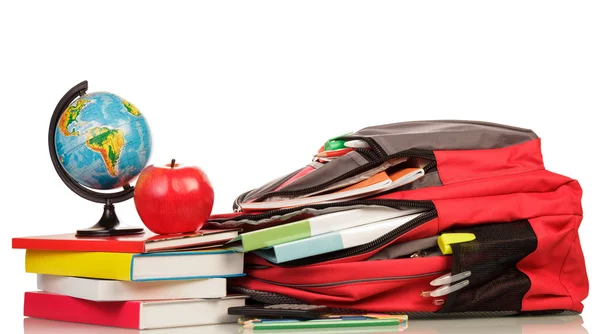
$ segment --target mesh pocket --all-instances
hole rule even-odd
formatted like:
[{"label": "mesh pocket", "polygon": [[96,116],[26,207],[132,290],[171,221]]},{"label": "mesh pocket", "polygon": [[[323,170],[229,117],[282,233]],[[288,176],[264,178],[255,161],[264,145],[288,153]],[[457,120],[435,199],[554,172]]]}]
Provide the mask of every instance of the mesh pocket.
[{"label": "mesh pocket", "polygon": [[449,295],[442,312],[491,311],[520,311],[522,306],[522,299],[532,285],[528,277],[516,267],[518,262],[536,249],[537,245],[537,238],[529,222],[524,220],[510,223],[501,223],[487,224],[454,231],[458,232],[466,232],[475,234],[476,240],[460,244],[452,245],[453,257],[453,275],[467,271],[471,271],[468,286]]}]

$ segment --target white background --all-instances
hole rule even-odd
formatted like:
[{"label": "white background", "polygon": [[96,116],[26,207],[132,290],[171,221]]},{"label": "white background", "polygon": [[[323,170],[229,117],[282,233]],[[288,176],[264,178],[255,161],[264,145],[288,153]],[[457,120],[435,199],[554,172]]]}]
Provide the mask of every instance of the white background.
[{"label": "white background", "polygon": [[[594,121],[600,106],[600,3],[591,1],[430,1],[426,2],[370,1],[220,1],[195,3],[138,1],[103,1],[92,4],[75,1],[0,2],[1,190],[2,258],[2,333],[20,333],[23,327],[22,306],[23,291],[35,289],[35,275],[24,273],[23,251],[11,249],[11,237],[68,232],[94,224],[102,207],[78,197],[62,183],[52,167],[47,146],[48,122],[56,103],[69,88],[83,80],[89,80],[90,91],[109,91],[125,97],[140,109],[152,127],[153,149],[150,164],[165,164],[172,158],[202,167],[214,185],[216,197],[213,213],[228,212],[236,195],[305,164],[327,138],[371,125],[421,119],[466,119],[496,122],[534,129],[541,138],[546,169],[578,179],[584,190],[584,220],[580,231],[591,285],[583,316],[587,331],[600,327],[597,287],[600,281],[599,264],[592,257],[597,253],[598,191],[599,124]],[[122,222],[142,227],[131,200],[116,206]]]}]

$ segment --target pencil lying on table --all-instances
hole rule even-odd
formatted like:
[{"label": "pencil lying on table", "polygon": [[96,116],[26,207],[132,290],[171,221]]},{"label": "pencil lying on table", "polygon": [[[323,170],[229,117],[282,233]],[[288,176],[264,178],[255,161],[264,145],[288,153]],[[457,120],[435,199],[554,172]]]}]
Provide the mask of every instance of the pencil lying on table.
[{"label": "pencil lying on table", "polygon": [[379,319],[354,320],[334,319],[321,319],[301,321],[284,321],[262,322],[251,322],[243,324],[245,329],[262,330],[293,329],[324,328],[347,327],[358,327],[381,326],[391,326],[400,325],[403,321],[397,318],[383,318]]}]

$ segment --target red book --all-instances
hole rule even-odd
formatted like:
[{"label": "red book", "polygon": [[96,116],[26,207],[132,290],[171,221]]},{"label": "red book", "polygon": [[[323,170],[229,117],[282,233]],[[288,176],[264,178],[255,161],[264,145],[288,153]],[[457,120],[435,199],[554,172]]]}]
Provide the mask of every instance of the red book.
[{"label": "red book", "polygon": [[61,295],[42,292],[26,292],[24,299],[24,316],[28,317],[116,327],[138,329],[166,328],[236,322],[237,316],[228,315],[228,307],[244,306],[246,297],[242,295],[234,295],[222,298],[210,299],[191,299],[111,302],[100,302],[87,300]]},{"label": "red book", "polygon": [[78,237],[74,233],[39,236],[24,237],[12,239],[12,248],[17,249],[49,250],[72,251],[88,251],[132,253],[145,253],[157,251],[190,249],[200,249],[207,246],[212,246],[221,245],[234,238],[238,235],[240,229],[227,229],[223,230],[202,230],[192,233],[164,235],[158,235],[146,230],[143,234],[122,236],[102,237]]}]

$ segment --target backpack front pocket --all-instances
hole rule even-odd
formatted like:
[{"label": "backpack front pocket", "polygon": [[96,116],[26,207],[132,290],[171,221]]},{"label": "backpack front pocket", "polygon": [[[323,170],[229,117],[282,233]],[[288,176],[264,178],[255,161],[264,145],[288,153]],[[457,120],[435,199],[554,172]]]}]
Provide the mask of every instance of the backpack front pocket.
[{"label": "backpack front pocket", "polygon": [[268,268],[247,268],[247,277],[230,280],[230,287],[241,287],[245,289],[280,294],[302,301],[314,304],[324,304],[334,308],[365,310],[377,312],[424,311],[434,312],[443,307],[433,299],[422,297],[423,291],[429,290],[431,281],[451,271],[452,260],[450,256],[432,256],[427,257],[369,261],[289,268],[272,267]]},{"label": "backpack front pocket", "polygon": [[[449,295],[447,302],[441,312],[498,311],[521,311],[527,309],[523,304],[524,299],[532,297],[532,286],[536,286],[534,290],[545,289],[544,298],[549,299],[553,294],[557,304],[567,301],[564,310],[572,307],[568,291],[560,282],[560,268],[568,253],[560,249],[571,247],[572,231],[564,229],[565,234],[537,235],[533,226],[543,224],[564,224],[575,217],[534,217],[533,224],[528,220],[522,220],[506,223],[490,223],[458,229],[454,232],[465,232],[472,233],[477,237],[473,241],[452,245],[453,257],[452,275],[469,272],[469,282],[467,286]],[[539,255],[530,256],[537,250],[543,251],[547,261],[540,261]],[[555,273],[551,268],[551,263],[557,263]],[[544,268],[544,276],[539,276],[539,268]],[[533,299],[540,292],[533,293]]]}]

